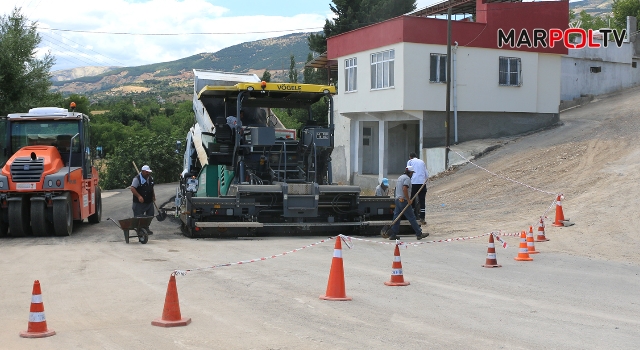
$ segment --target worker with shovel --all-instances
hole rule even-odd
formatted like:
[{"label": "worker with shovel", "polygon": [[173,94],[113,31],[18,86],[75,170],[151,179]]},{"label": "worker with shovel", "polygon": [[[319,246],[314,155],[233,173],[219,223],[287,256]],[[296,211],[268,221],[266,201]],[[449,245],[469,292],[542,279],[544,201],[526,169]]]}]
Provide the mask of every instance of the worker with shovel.
[{"label": "worker with shovel", "polygon": [[407,206],[411,207],[412,203],[411,190],[412,186],[411,182],[411,178],[414,172],[414,166],[406,166],[405,173],[398,178],[395,191],[395,199],[394,222],[390,229],[389,240],[396,240],[399,232],[400,220],[399,216],[404,214],[406,219],[409,220],[418,240],[428,236],[428,232],[423,234],[420,226],[417,221],[413,210],[404,210]]},{"label": "worker with shovel", "polygon": [[[134,213],[134,217],[145,216],[154,216],[154,209],[155,197],[153,177],[151,175],[152,171],[148,165],[144,165],[139,173],[134,177],[130,188],[133,195],[133,204],[132,208]],[[147,226],[146,229],[150,235],[153,233]]]}]

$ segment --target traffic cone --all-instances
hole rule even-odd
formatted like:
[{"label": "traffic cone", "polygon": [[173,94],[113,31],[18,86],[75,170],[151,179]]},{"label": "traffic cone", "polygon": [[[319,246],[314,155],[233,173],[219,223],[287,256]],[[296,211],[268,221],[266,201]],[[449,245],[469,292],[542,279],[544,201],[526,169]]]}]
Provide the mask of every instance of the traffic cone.
[{"label": "traffic cone", "polygon": [[493,234],[490,234],[487,252],[487,256],[485,264],[481,266],[487,268],[499,267],[503,267],[500,265],[497,262],[495,247]]},{"label": "traffic cone", "polygon": [[186,326],[191,322],[191,318],[182,318],[180,310],[177,288],[176,284],[175,275],[171,274],[166,294],[164,307],[162,316],[160,319],[156,319],[151,322],[152,325],[162,327],[171,327]]},{"label": "traffic cone", "polygon": [[557,196],[556,203],[556,215],[555,220],[552,225],[558,227],[572,226],[575,223],[571,223],[569,218],[565,218],[564,215],[561,201],[564,197],[564,196],[560,194]]},{"label": "traffic cone", "polygon": [[403,276],[401,260],[399,249],[399,245],[396,243],[394,254],[394,259],[392,265],[392,272],[390,280],[383,283],[386,285],[389,286],[406,286],[410,284],[409,282],[405,282]]},{"label": "traffic cone", "polygon": [[543,217],[540,217],[540,221],[538,225],[538,231],[537,236],[535,241],[538,242],[542,242],[549,241],[549,239],[545,237],[544,222]]},{"label": "traffic cone", "polygon": [[526,236],[526,235],[525,231],[521,231],[521,236],[518,255],[514,259],[517,261],[531,261],[534,259],[529,256],[527,245]]},{"label": "traffic cone", "polygon": [[540,252],[535,250],[535,246],[533,234],[533,229],[531,225],[530,226],[529,231],[527,234],[526,241],[527,239],[527,245],[528,253],[531,254],[536,254]]},{"label": "traffic cone", "polygon": [[349,301],[353,299],[346,296],[343,264],[341,242],[341,236],[336,236],[336,240],[334,248],[333,257],[326,291],[326,295],[319,297],[320,299],[342,301]]},{"label": "traffic cone", "polygon": [[46,320],[44,310],[44,306],[42,301],[41,290],[39,280],[35,280],[33,287],[28,326],[28,330],[20,332],[20,337],[27,338],[41,338],[51,336],[56,334],[56,332],[47,328]]}]

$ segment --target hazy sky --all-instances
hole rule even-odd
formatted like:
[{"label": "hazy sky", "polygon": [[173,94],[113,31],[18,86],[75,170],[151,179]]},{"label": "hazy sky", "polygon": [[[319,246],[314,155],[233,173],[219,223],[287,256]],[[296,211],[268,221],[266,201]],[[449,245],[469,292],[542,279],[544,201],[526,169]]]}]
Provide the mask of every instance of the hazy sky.
[{"label": "hazy sky", "polygon": [[[320,31],[326,19],[333,15],[329,8],[330,0],[251,0],[231,1],[209,0],[104,0],[100,1],[74,0],[5,0],[0,2],[0,13],[4,16],[10,14],[14,7],[19,7],[29,20],[37,21],[43,39],[40,48],[42,52],[50,51],[56,58],[55,70],[66,69],[83,66],[134,66],[175,60],[203,52],[215,52],[226,47],[244,42],[285,35],[290,33]],[[424,7],[440,0],[417,0],[418,8]],[[211,33],[207,34],[192,34],[188,33]]]}]

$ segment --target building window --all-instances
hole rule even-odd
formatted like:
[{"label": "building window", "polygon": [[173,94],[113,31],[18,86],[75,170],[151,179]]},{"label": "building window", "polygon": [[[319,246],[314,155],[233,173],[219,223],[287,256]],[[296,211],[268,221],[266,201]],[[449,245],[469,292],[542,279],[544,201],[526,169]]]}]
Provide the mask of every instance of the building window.
[{"label": "building window", "polygon": [[522,86],[521,67],[521,58],[505,57],[499,57],[499,84],[507,86]]},{"label": "building window", "polygon": [[357,90],[357,58],[350,58],[345,60],[345,91],[348,92]]},{"label": "building window", "polygon": [[590,68],[590,72],[593,73],[600,73],[601,71],[601,66],[593,66],[591,67]]},{"label": "building window", "polygon": [[430,82],[437,83],[446,83],[447,63],[447,54],[434,54],[433,52],[430,56]]},{"label": "building window", "polygon": [[371,54],[371,89],[378,89],[394,87],[394,62],[395,56],[394,49],[382,52]]},{"label": "building window", "polygon": [[632,62],[632,68],[637,68],[637,62],[633,61],[635,62]]}]

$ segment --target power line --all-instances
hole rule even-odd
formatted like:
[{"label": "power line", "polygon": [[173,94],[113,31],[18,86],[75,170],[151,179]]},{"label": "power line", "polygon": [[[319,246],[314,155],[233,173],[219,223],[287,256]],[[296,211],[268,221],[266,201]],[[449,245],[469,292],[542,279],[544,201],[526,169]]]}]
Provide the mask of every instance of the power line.
[{"label": "power line", "polygon": [[97,64],[102,65],[105,63],[95,61],[88,57],[87,57],[85,53],[67,45],[62,41],[49,34],[44,34],[44,37],[47,39],[48,43],[56,49],[64,53],[69,53],[69,56],[61,56],[64,57],[69,57],[83,63],[93,65]]},{"label": "power line", "polygon": [[[83,52],[70,47],[63,42],[52,36],[46,33],[42,33],[47,40],[49,44],[50,44],[57,49],[62,52],[69,52],[74,53],[71,51],[75,50],[80,55],[59,56],[66,58],[70,58],[80,63],[88,65],[93,65],[104,66],[106,63],[96,61],[86,56],[87,55]],[[58,56],[55,57],[58,58]]]},{"label": "power line", "polygon": [[284,30],[259,31],[241,32],[198,32],[176,33],[142,33],[120,32],[95,31],[77,30],[63,29],[49,28],[48,30],[54,31],[79,33],[96,34],[122,35],[143,36],[172,36],[195,35],[229,35],[252,34],[258,34],[275,33],[284,32],[299,31],[318,30],[323,28],[321,27],[313,27],[309,28],[288,29]]},{"label": "power line", "polygon": [[[125,66],[127,65],[115,59],[104,55],[92,49],[87,48],[88,50],[93,52],[100,56],[105,58],[106,59],[114,62],[121,66]],[[76,42],[66,37],[61,34],[59,34],[62,39],[66,40],[79,46],[80,47],[82,47],[82,44]],[[87,53],[82,52],[85,54]]]}]

